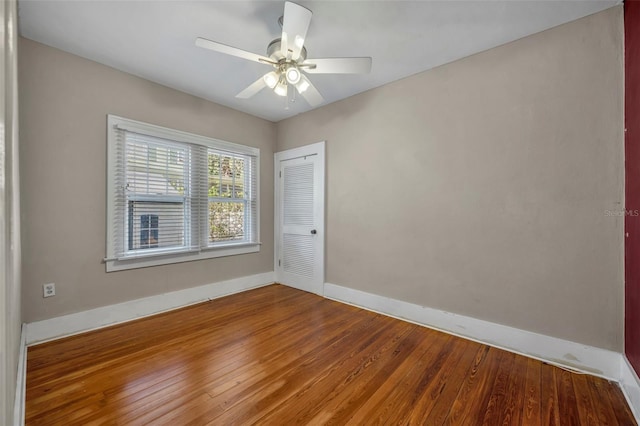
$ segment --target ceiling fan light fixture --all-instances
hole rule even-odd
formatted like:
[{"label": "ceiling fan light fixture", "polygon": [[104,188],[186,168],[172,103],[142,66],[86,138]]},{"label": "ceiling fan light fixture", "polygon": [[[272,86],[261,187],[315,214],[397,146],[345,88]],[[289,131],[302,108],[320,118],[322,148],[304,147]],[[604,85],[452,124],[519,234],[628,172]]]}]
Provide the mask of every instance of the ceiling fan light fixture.
[{"label": "ceiling fan light fixture", "polygon": [[274,89],[274,92],[279,96],[287,96],[287,91],[288,93],[287,87],[287,83],[281,78],[279,82],[277,84]]},{"label": "ceiling fan light fixture", "polygon": [[310,84],[306,79],[301,79],[296,86],[297,89],[300,94],[304,93],[308,88],[309,88]]},{"label": "ceiling fan light fixture", "polygon": [[299,70],[295,65],[291,65],[286,69],[285,76],[288,83],[293,85],[297,84],[300,80],[301,78],[301,74]]},{"label": "ceiling fan light fixture", "polygon": [[279,79],[277,73],[276,74],[275,70],[264,75],[263,79],[265,83],[269,88],[273,89],[275,88],[277,84]]}]

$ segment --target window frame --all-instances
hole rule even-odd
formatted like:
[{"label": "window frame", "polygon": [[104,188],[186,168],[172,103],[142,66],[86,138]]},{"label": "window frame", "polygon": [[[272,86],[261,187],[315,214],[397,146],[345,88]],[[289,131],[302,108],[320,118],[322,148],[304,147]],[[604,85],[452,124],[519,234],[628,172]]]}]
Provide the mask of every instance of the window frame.
[{"label": "window frame", "polygon": [[[109,114],[107,118],[107,146],[106,255],[104,261],[108,272],[220,257],[260,252],[260,237],[260,150],[257,148],[185,132],[129,119]],[[116,185],[118,174],[118,129],[176,142],[200,146],[217,151],[227,152],[231,155],[255,157],[255,186],[251,201],[255,200],[255,217],[249,219],[255,222],[255,232],[254,241],[241,241],[219,242],[212,245],[207,237],[198,249],[188,248],[181,248],[177,250],[152,250],[147,253],[139,253],[134,257],[116,257],[115,217],[117,213],[116,198],[118,189]],[[204,229],[209,235],[209,206],[207,202],[196,216],[202,220],[206,216],[206,225]],[[197,167],[194,162],[190,167]],[[250,214],[246,209],[244,214]]]}]

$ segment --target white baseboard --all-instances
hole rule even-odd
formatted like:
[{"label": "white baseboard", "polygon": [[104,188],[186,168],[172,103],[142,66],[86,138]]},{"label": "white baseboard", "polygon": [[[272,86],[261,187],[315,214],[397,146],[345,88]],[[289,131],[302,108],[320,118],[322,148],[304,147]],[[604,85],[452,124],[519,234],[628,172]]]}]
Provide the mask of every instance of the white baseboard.
[{"label": "white baseboard", "polygon": [[640,379],[630,364],[626,356],[627,355],[621,355],[620,372],[620,378],[619,382],[622,390],[633,413],[635,418],[640,424]]},{"label": "white baseboard", "polygon": [[23,323],[21,329],[21,339],[20,343],[16,385],[15,394],[14,409],[13,414],[14,420],[13,422],[14,426],[23,426],[25,422],[25,408],[26,386],[26,375],[27,355],[26,332],[26,324]]},{"label": "white baseboard", "polygon": [[105,327],[112,325],[129,321],[213,299],[274,283],[274,271],[260,274],[233,279],[130,301],[30,323],[26,325],[26,344],[29,345]]},{"label": "white baseboard", "polygon": [[325,282],[324,291],[325,297],[435,329],[482,343],[541,360],[548,363],[606,378],[620,382],[620,371],[621,353],[589,346],[557,338],[507,326],[397,300]]}]

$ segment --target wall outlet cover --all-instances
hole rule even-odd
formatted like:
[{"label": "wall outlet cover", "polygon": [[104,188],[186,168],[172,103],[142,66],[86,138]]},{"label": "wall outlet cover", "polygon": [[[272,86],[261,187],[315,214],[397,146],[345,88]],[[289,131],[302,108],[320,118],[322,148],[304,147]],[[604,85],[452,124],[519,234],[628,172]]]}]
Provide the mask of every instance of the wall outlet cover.
[{"label": "wall outlet cover", "polygon": [[47,284],[43,284],[43,297],[50,297],[55,296],[55,284],[53,283],[49,283]]}]

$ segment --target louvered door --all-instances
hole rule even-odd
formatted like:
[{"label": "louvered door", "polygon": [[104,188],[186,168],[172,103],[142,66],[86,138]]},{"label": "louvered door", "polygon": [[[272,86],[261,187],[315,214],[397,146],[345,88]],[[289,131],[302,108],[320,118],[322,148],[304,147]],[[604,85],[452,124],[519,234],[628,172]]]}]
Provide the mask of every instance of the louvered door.
[{"label": "louvered door", "polygon": [[323,175],[324,159],[322,145],[314,144],[316,150],[301,156],[299,149],[277,154],[281,157],[277,163],[277,184],[276,193],[277,203],[276,270],[278,282],[322,295],[323,281],[324,259],[324,179]]}]

